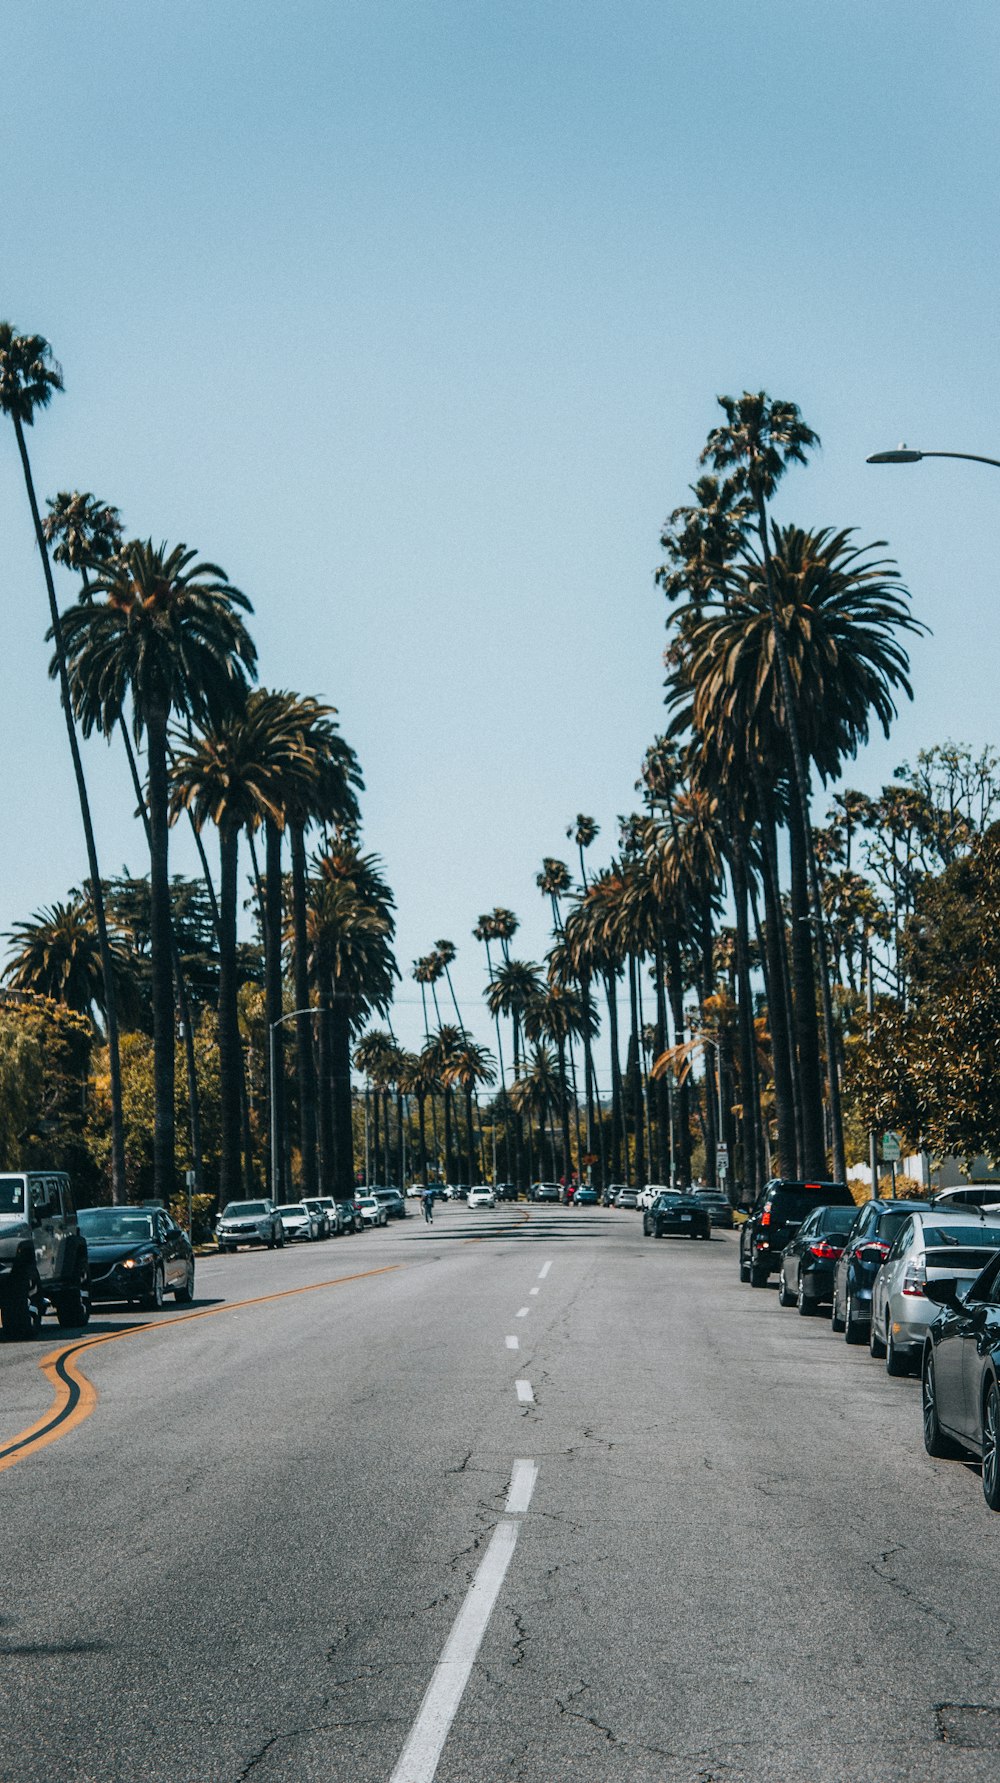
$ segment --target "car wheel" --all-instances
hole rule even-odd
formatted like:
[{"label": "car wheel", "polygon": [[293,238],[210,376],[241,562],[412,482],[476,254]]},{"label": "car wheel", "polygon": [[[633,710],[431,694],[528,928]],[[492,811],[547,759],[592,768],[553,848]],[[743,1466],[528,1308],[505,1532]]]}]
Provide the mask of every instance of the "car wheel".
[{"label": "car wheel", "polygon": [[192,1301],[194,1294],[195,1266],[193,1259],[188,1259],[184,1283],[173,1292],[176,1304],[188,1304]]},{"label": "car wheel", "polygon": [[840,1334],[845,1330],[845,1319],[840,1316],[835,1291],[831,1313],[831,1327],[834,1332]]},{"label": "car wheel", "polygon": [[739,1278],[742,1283],[748,1283],[750,1280],[750,1265],[745,1261],[741,1250],[739,1262]]},{"label": "car wheel", "polygon": [[864,1323],[857,1319],[854,1313],[854,1304],[850,1292],[848,1292],[845,1310],[844,1330],[845,1342],[851,1345],[860,1345],[864,1340]]},{"label": "car wheel", "polygon": [[778,1303],[781,1308],[789,1308],[794,1302],[794,1298],[788,1290],[784,1270],[782,1270],[779,1276],[778,1291]]},{"label": "car wheel", "polygon": [[885,1355],[885,1344],[878,1330],[874,1315],[871,1320],[869,1332],[869,1347],[871,1356],[876,1359],[882,1359]]},{"label": "car wheel", "polygon": [[905,1355],[900,1352],[894,1341],[891,1326],[891,1320],[887,1319],[886,1334],[885,1365],[887,1374],[894,1377],[901,1377],[911,1373],[911,1366]]},{"label": "car wheel", "polygon": [[938,1417],[936,1395],[936,1377],[933,1351],[927,1356],[922,1379],[922,1417],[924,1444],[928,1454],[935,1458],[952,1458],[959,1452],[956,1444],[942,1431]]},{"label": "car wheel", "polygon": [[283,1226],[279,1227],[279,1228],[276,1240],[277,1248],[285,1248],[286,1236]]},{"label": "car wheel", "polygon": [[61,1328],[85,1326],[89,1323],[91,1311],[91,1294],[88,1268],[83,1264],[74,1287],[60,1295],[56,1305],[58,1322]]},{"label": "car wheel", "polygon": [[152,1286],[149,1293],[142,1298],[141,1305],[144,1310],[161,1310],[164,1303],[164,1277],[162,1268],[158,1263],[155,1267]]},{"label": "car wheel", "polygon": [[37,1269],[33,1266],[15,1281],[3,1304],[3,1324],[5,1336],[14,1341],[26,1340],[39,1334],[44,1310],[44,1301]]},{"label": "car wheel", "polygon": [[1000,1388],[994,1379],[987,1391],[983,1412],[983,1449],[982,1482],[984,1497],[991,1510],[1000,1511]]},{"label": "car wheel", "polygon": [[751,1262],[749,1273],[750,1285],[755,1288],[762,1288],[767,1286],[770,1272],[766,1266],[755,1262]]},{"label": "car wheel", "polygon": [[814,1315],[818,1309],[818,1301],[805,1293],[801,1273],[796,1300],[797,1309],[800,1315],[804,1317]]}]

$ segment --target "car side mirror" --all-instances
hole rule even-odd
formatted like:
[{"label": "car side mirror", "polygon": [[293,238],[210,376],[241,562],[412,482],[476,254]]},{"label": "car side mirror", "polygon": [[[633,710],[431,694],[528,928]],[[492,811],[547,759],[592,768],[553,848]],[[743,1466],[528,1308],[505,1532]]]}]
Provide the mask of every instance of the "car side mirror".
[{"label": "car side mirror", "polygon": [[934,1281],[927,1282],[924,1287],[924,1294],[926,1298],[938,1305],[945,1307],[953,1307],[957,1305],[960,1299],[960,1285],[958,1279],[954,1277],[945,1277]]}]

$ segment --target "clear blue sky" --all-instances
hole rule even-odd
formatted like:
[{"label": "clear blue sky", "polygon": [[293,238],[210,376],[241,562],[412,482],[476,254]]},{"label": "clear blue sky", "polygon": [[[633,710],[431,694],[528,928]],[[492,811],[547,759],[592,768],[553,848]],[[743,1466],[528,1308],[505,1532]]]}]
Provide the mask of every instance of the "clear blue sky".
[{"label": "clear blue sky", "polygon": [[[52,0],[19,32],[3,112],[2,314],[53,341],[67,384],[30,439],[40,492],[82,486],[119,505],[131,531],[195,544],[253,597],[263,680],[333,699],[367,773],[366,841],[383,855],[398,898],[401,965],[445,935],[460,947],[455,982],[468,1005],[483,983],[471,928],[479,911],[504,902],[523,916],[523,952],[538,956],[547,932],[534,874],[579,809],[596,815],[609,848],[647,743],[660,726],[664,608],[652,580],[661,520],[683,498],[719,392],[761,387],[799,403],[824,445],[811,467],[789,473],[780,512],[805,524],[857,525],[862,539],[887,538],[933,637],[912,648],[916,700],[851,777],[873,789],[903,757],[936,740],[996,741],[998,473],[972,466],[865,467],[867,452],[896,442],[999,453],[996,347],[999,12],[980,0],[949,11],[927,0],[683,0],[282,0],[163,0],[156,6]],[[0,438],[0,573],[5,619],[0,686],[5,731],[0,928],[63,894],[85,868],[57,694],[46,678],[44,594],[10,431]],[[144,848],[119,755],[88,744],[103,867],[143,870]],[[419,1008],[408,1000],[397,1011],[401,1038],[418,1040]]]}]

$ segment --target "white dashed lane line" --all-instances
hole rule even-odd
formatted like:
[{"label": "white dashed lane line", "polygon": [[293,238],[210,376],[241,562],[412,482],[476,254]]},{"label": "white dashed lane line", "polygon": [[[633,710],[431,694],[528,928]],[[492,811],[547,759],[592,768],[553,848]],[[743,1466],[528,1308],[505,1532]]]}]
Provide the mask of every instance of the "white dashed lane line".
[{"label": "white dashed lane line", "polygon": [[534,1393],[530,1382],[526,1379],[518,1379],[515,1383],[518,1401],[522,1403],[534,1403]]},{"label": "white dashed lane line", "polygon": [[517,1337],[513,1335],[508,1335],[505,1339],[506,1347],[510,1350],[517,1350],[519,1347],[519,1341]]},{"label": "white dashed lane line", "polygon": [[518,1310],[516,1317],[521,1318],[528,1316],[530,1309],[527,1305]]},{"label": "white dashed lane line", "polygon": [[532,1296],[538,1295],[540,1291],[539,1287],[536,1285],[529,1290],[529,1294]]},{"label": "white dashed lane line", "polygon": [[551,1268],[551,1260],[548,1260],[542,1267],[539,1272],[539,1279],[544,1280],[547,1276]]}]

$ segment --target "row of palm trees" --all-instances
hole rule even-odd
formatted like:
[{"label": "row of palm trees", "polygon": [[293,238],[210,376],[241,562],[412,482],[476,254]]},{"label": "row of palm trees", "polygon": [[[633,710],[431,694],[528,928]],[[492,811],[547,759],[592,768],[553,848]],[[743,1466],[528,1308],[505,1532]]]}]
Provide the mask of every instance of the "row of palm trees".
[{"label": "row of palm trees", "polygon": [[[170,827],[186,814],[198,843],[217,938],[221,1148],[219,1192],[223,1201],[253,1188],[258,1177],[248,1117],[245,1059],[239,1031],[237,918],[240,840],[248,838],[262,940],[274,1186],[280,1195],[287,1167],[284,1038],[286,1021],[294,1019],[302,1190],[316,1193],[321,1175],[343,1197],[354,1187],[350,1057],[351,1040],[374,1011],[387,1011],[395,978],[393,900],[377,858],[361,853],[357,831],[362,780],[356,756],[339,732],[334,708],[310,697],[256,687],[257,654],[247,625],[251,604],[220,567],[187,548],[125,538],[117,509],[82,492],[60,493],[40,514],[24,433],[63,385],[61,373],[44,338],[0,327],[0,408],[13,422],[47,592],[53,676],[58,680],[83,822],[88,859],[87,914],[97,931],[111,1108],[111,1194],[119,1202],[127,1195],[114,935],[109,924],[80,749],[80,734],[120,738],[126,750],[149,849],[149,976],[154,1082],[153,1191],[166,1202],[175,1191],[175,1031],[185,1032],[195,1171],[200,1174],[198,1096],[188,995],[172,922],[169,853]],[[79,598],[60,613],[51,562],[60,562],[80,576]],[[218,892],[204,850],[209,826],[218,837]],[[291,959],[295,1005],[287,1012],[283,961]],[[308,856],[310,831],[318,835],[316,853]],[[263,871],[255,842],[262,835]]]}]

